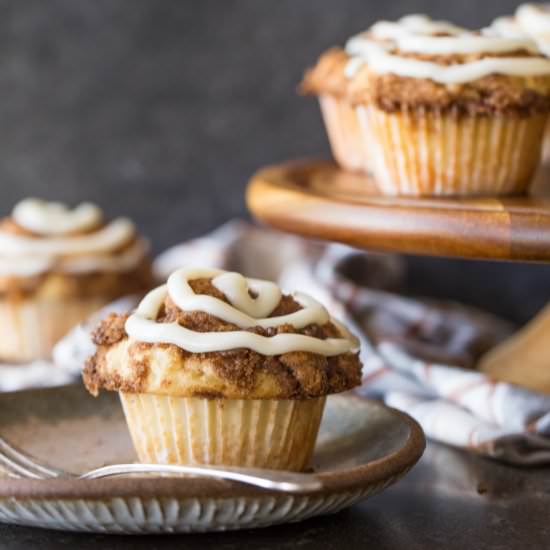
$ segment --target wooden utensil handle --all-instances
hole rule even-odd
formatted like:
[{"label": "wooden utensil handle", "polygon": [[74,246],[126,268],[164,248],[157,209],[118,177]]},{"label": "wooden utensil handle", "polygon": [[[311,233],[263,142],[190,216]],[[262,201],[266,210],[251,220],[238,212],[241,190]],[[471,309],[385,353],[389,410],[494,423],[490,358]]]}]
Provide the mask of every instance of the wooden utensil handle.
[{"label": "wooden utensil handle", "polygon": [[539,392],[550,393],[550,302],[544,309],[523,328],[508,339],[491,350],[482,357],[478,365],[480,370],[494,378],[523,386]]}]

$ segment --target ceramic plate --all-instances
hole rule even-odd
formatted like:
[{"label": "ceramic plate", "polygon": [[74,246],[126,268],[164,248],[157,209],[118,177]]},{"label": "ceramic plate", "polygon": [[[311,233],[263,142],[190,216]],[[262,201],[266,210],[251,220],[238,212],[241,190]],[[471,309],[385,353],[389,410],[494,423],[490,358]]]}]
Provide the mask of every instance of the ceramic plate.
[{"label": "ceramic plate", "polygon": [[[258,527],[301,520],[322,514],[333,513],[379,492],[403,476],[420,459],[425,443],[421,429],[411,418],[379,403],[348,395],[329,397],[315,452],[314,465],[323,480],[323,489],[303,494],[281,494],[226,481],[192,478],[127,477],[88,481],[76,480],[36,480],[0,477],[0,521],[62,530],[117,533],[198,532]],[[0,434],[38,458],[75,474],[107,464],[136,461],[117,395],[106,391],[97,400],[88,395],[82,387],[76,386],[0,394]]]}]

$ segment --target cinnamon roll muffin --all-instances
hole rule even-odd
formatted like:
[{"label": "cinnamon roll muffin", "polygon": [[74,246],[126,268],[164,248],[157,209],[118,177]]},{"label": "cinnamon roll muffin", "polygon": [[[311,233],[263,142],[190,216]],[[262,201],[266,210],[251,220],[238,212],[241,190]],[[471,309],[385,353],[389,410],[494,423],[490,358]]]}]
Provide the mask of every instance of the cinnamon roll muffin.
[{"label": "cinnamon roll muffin", "polygon": [[71,210],[62,204],[34,199],[26,199],[15,206],[11,215],[0,221],[0,325],[2,329],[0,336],[0,360],[20,362],[49,357],[54,344],[76,324],[101,307],[122,295],[145,292],[153,286],[150,262],[148,256],[148,243],[137,234],[134,224],[124,217],[105,223],[101,210],[95,205],[84,203]]},{"label": "cinnamon roll muffin", "polygon": [[[356,104],[350,100],[350,87],[352,80],[350,73],[353,69],[352,54],[354,47],[352,38],[345,49],[338,47],[331,48],[322,54],[314,68],[307,70],[300,87],[301,93],[317,95],[333,155],[339,164],[346,170],[363,172],[368,174],[372,173],[372,163],[373,151],[368,142],[366,126],[368,122],[364,109],[364,104]],[[464,30],[445,21],[434,21],[423,15],[404,16],[399,22],[403,29],[418,34],[456,33]],[[370,39],[383,45],[388,43],[388,37],[384,31],[384,23],[379,23],[363,34],[368,35]]]},{"label": "cinnamon roll muffin", "polygon": [[323,306],[305,294],[284,295],[273,282],[246,278],[239,274],[212,269],[182,268],[171,275],[166,284],[150,292],[131,316],[110,315],[98,326],[94,334],[97,351],[87,362],[83,375],[86,387],[95,396],[101,388],[119,392],[132,438],[140,460],[144,462],[194,464],[220,464],[302,471],[309,466],[327,395],[348,390],[360,384],[361,367],[357,353],[358,341],[329,315]]},{"label": "cinnamon roll muffin", "polygon": [[342,71],[346,78],[342,92],[356,113],[364,147],[370,151],[369,167],[381,191],[386,194],[423,196],[444,195],[487,195],[518,194],[526,191],[539,164],[542,139],[550,105],[550,61],[541,52],[536,42],[528,37],[507,37],[494,32],[471,32],[444,22],[434,22],[422,16],[411,16],[394,23],[383,21],[349,40],[345,49],[329,52],[313,70],[306,74],[304,88],[319,95],[325,91],[327,56],[332,59],[331,72]]}]

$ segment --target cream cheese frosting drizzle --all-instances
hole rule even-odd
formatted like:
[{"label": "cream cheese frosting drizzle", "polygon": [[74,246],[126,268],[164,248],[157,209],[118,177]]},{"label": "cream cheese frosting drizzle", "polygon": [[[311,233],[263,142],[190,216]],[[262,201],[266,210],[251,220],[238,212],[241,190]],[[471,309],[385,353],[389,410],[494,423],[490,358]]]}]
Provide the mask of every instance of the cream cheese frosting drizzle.
[{"label": "cream cheese frosting drizzle", "polygon": [[[541,52],[536,42],[526,35],[506,36],[498,32],[475,33],[451,25],[448,31],[443,30],[448,23],[432,21],[424,16],[421,24],[411,25],[409,18],[404,18],[395,23],[381,22],[374,25],[370,31],[351,38],[346,45],[346,50],[351,58],[346,68],[346,74],[351,78],[362,65],[367,64],[376,72],[382,74],[390,73],[406,77],[430,79],[443,84],[459,84],[476,80],[492,74],[504,74],[512,76],[534,76],[550,74],[550,60],[535,55]],[[445,64],[421,60],[403,56],[400,52],[404,53],[447,56],[452,55],[499,54],[491,57],[461,63]],[[536,56],[501,56],[508,52],[512,52],[525,51]]]},{"label": "cream cheese frosting drizzle", "polygon": [[[246,278],[239,274],[215,269],[182,268],[172,274],[166,284],[155,289],[146,296],[126,322],[125,329],[130,338],[140,342],[172,344],[193,353],[218,352],[241,348],[249,349],[264,355],[278,355],[296,351],[309,352],[327,356],[339,355],[358,348],[358,340],[342,326],[334,321],[323,306],[306,294],[296,292],[292,297],[303,307],[299,311],[285,315],[269,317],[280,301],[282,294],[276,283],[261,280]],[[244,329],[257,326],[267,328],[288,324],[299,330],[311,324],[322,324],[333,321],[343,335],[339,338],[322,339],[300,334],[279,334],[267,337],[244,330],[221,332],[195,332],[176,323],[160,323],[155,320],[167,296],[183,311],[201,311]],[[195,294],[188,281],[199,278],[212,278],[212,284],[226,296],[230,304],[211,296]]]},{"label": "cream cheese frosting drizzle", "polygon": [[522,28],[514,17],[508,16],[501,16],[494,20],[489,27],[482,29],[482,33],[487,36],[501,36],[501,37],[517,39],[518,38],[522,39],[531,38],[529,34]]},{"label": "cream cheese frosting drizzle", "polygon": [[22,201],[16,205],[12,213],[13,220],[22,227],[40,235],[58,235],[86,231],[100,224],[102,220],[102,212],[96,205],[89,203],[82,203],[72,210],[62,203],[56,202],[49,202],[34,198],[30,198]]},{"label": "cream cheese frosting drizzle", "polygon": [[550,38],[550,4],[545,4],[527,3],[519,6],[516,12],[515,17],[520,27],[533,36],[538,36]]},{"label": "cream cheese frosting drizzle", "polygon": [[515,20],[520,28],[535,40],[538,46],[545,55],[550,56],[550,4],[532,4],[530,3],[519,6],[515,14]]},{"label": "cream cheese frosting drizzle", "polygon": [[97,271],[125,271],[137,266],[147,252],[147,245],[143,240],[134,238],[136,233],[134,224],[126,218],[119,218],[101,227],[103,216],[101,210],[97,206],[87,203],[82,204],[71,210],[61,203],[50,203],[36,199],[28,199],[15,206],[12,215],[14,222],[36,235],[30,236],[17,234],[4,230],[0,230],[0,276],[28,276],[37,275],[53,269],[70,273],[83,273]]},{"label": "cream cheese frosting drizzle", "polygon": [[375,24],[370,28],[369,33],[377,39],[397,39],[412,33],[423,35],[433,35],[437,34],[458,35],[462,34],[467,31],[462,27],[453,24],[447,21],[440,21],[434,20],[423,14],[413,14],[400,18],[397,22],[387,21],[381,21]]}]

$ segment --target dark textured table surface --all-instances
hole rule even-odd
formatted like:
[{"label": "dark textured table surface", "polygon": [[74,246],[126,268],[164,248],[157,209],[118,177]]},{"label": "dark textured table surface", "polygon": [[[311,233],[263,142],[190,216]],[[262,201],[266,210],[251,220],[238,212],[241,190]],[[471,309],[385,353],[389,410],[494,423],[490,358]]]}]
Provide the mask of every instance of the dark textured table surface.
[{"label": "dark textured table surface", "polygon": [[149,550],[169,548],[236,550],[242,548],[257,550],[266,548],[335,549],[432,549],[461,550],[468,548],[479,550],[542,550],[550,547],[550,473],[548,469],[517,469],[431,443],[422,460],[405,479],[378,496],[337,514],[290,525],[238,532],[192,535],[137,537],[75,534],[0,525],[0,548],[9,550],[52,549],[62,546],[83,550],[90,548]]}]

